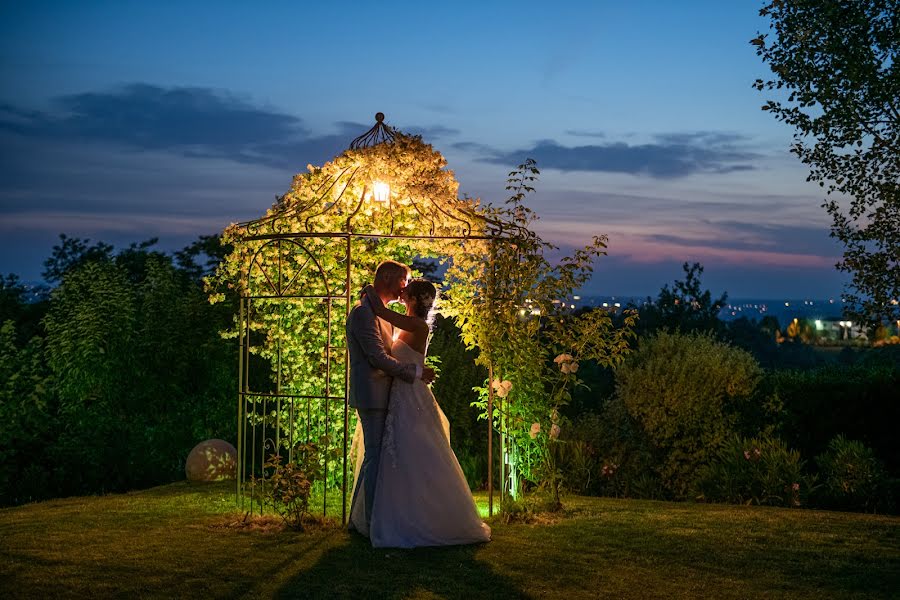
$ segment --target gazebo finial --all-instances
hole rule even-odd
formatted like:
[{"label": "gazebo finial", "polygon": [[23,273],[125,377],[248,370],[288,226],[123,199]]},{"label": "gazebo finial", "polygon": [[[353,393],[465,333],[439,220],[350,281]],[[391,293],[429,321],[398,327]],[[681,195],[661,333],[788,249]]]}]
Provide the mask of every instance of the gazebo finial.
[{"label": "gazebo finial", "polygon": [[394,140],[395,134],[392,128],[384,123],[385,115],[381,111],[375,114],[376,123],[372,128],[362,135],[356,138],[351,142],[349,147],[354,150],[369,147],[386,142],[390,142]]}]

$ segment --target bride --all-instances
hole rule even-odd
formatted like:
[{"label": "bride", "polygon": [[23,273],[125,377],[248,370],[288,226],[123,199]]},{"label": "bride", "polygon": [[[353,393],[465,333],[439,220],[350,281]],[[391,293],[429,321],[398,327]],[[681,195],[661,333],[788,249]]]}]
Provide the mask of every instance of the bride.
[{"label": "bride", "polygon": [[[449,423],[426,384],[419,378],[411,384],[394,377],[391,390],[369,531],[372,546],[404,548],[480,543],[490,541],[491,530],[481,519],[465,478],[449,442]],[[370,285],[365,291],[376,315],[401,330],[390,353],[401,362],[424,363],[429,332],[428,317],[436,296],[435,286],[426,280],[412,280],[401,293],[401,300],[406,306],[406,315],[399,314],[386,307]],[[364,515],[360,515],[354,505],[350,520],[362,530]]]}]

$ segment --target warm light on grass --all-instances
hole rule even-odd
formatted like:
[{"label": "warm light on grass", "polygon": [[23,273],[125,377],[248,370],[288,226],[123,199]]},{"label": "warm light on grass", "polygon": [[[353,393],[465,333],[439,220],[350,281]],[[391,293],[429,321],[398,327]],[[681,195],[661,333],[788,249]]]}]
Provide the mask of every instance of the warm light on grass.
[{"label": "warm light on grass", "polygon": [[[675,598],[895,598],[900,560],[897,544],[900,520],[893,516],[705,504],[566,497],[563,511],[553,518],[526,524],[492,520],[493,541],[484,545],[402,551],[375,549],[361,536],[344,531],[338,520],[301,532],[279,529],[279,519],[259,519],[245,526],[245,513],[234,505],[233,482],[201,484],[180,483],[127,494],[61,499],[0,510],[0,530],[3,534],[0,568],[6,598],[75,597],[278,597],[333,598],[347,597],[546,598],[553,600]],[[474,493],[480,514],[487,513],[487,492]],[[329,509],[340,509],[340,494],[328,494]]]},{"label": "warm light on grass", "polygon": [[[472,493],[480,516],[484,519],[486,519],[490,516],[489,511],[488,495],[486,491],[478,491]],[[494,513],[496,514],[499,507],[498,503],[499,501],[498,497],[495,494]]]}]

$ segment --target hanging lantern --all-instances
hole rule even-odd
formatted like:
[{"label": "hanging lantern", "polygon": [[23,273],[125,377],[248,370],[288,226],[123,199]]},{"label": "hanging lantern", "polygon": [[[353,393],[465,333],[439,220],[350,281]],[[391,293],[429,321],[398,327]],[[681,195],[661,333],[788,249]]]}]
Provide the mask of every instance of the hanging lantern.
[{"label": "hanging lantern", "polygon": [[390,185],[381,181],[375,181],[373,184],[372,193],[372,197],[376,202],[385,203],[389,202],[390,192]]}]

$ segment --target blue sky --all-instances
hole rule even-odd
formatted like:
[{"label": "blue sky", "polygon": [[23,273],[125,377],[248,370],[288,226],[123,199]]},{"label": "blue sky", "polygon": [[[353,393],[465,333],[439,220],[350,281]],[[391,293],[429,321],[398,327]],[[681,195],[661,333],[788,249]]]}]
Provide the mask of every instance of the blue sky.
[{"label": "blue sky", "polygon": [[788,151],[792,132],[759,109],[764,99],[750,84],[768,73],[748,41],[768,25],[757,15],[761,2],[627,2],[304,3],[300,2],[35,2],[3,3],[0,17],[0,273],[15,272],[27,280],[39,279],[41,263],[60,233],[123,245],[156,236],[164,249],[176,249],[229,223],[259,216],[308,163],[322,164],[371,126],[375,112],[383,111],[391,125],[421,134],[447,157],[464,193],[495,202],[503,201],[506,172],[529,156],[537,159],[542,176],[531,204],[542,217],[537,227],[545,238],[565,247],[604,233],[610,236],[609,256],[600,259],[587,293],[649,295],[679,276],[682,261],[702,261],[708,286],[736,297],[835,297],[843,282],[833,267],[841,249],[830,239],[820,191],[805,181],[806,171]]}]

